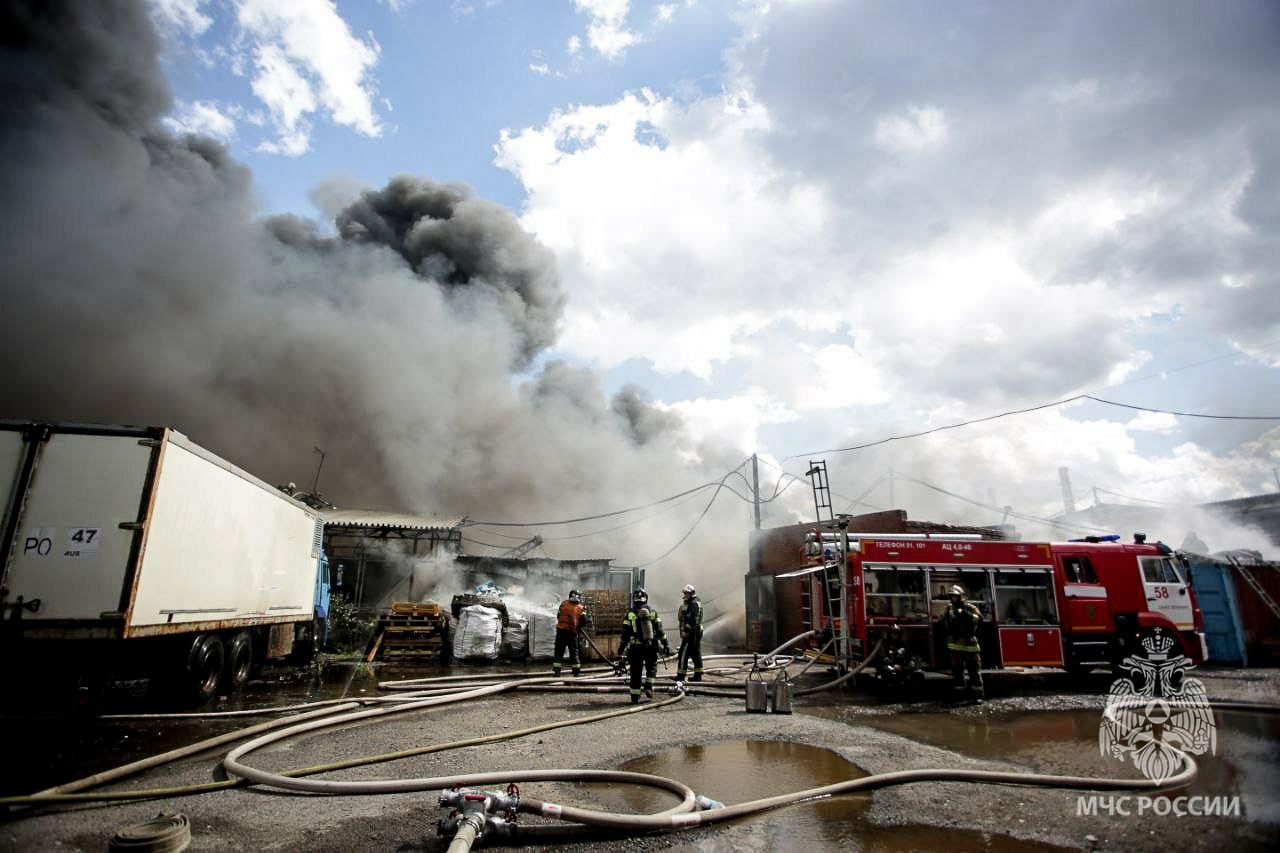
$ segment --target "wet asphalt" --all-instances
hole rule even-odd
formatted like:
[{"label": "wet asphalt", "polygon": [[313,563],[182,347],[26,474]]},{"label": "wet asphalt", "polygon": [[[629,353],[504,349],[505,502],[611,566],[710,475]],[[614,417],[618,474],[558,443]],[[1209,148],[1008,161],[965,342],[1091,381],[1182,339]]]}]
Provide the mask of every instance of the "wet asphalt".
[{"label": "wet asphalt", "polygon": [[[336,772],[325,778],[380,779],[536,768],[627,768],[679,777],[707,795],[730,803],[848,777],[915,768],[964,768],[1100,776],[1132,776],[1135,771],[1098,751],[1098,724],[1111,676],[1101,674],[1084,681],[1064,676],[999,673],[987,679],[987,702],[958,701],[940,679],[909,698],[883,694],[871,684],[797,699],[793,715],[746,713],[743,700],[692,695],[673,705],[590,725],[552,730],[521,738]],[[1280,838],[1280,716],[1225,711],[1216,715],[1216,753],[1201,757],[1199,779],[1172,797],[1239,797],[1239,812],[1226,816],[1161,815],[1154,800],[1143,815],[1134,799],[1127,814],[1081,814],[1081,792],[952,782],[916,784],[781,809],[733,824],[634,838],[587,837],[531,843],[528,849],[592,851],[665,849],[719,851],[847,849],[852,850],[1271,850]],[[167,813],[182,812],[192,823],[192,850],[444,850],[448,841],[436,836],[437,792],[370,796],[320,796],[238,789],[197,795],[35,812],[10,810],[0,827],[0,850],[104,850],[117,829]],[[520,692],[328,730],[270,746],[248,759],[253,766],[282,770],[509,730],[619,708],[627,699],[619,695]],[[26,792],[244,725],[251,721],[71,720],[40,709],[5,719],[10,742],[3,776],[6,793]],[[316,679],[292,673],[270,674],[218,708],[243,708],[342,696],[375,696],[377,680],[418,673],[336,663]],[[543,783],[524,786],[523,794],[561,803],[634,810],[664,808],[670,801],[630,789]],[[1280,702],[1280,670],[1200,669],[1195,672],[1212,698],[1254,702]],[[221,778],[222,749],[114,783],[111,791],[185,785]],[[142,710],[125,696],[103,710]],[[521,817],[530,826],[548,821]]]}]

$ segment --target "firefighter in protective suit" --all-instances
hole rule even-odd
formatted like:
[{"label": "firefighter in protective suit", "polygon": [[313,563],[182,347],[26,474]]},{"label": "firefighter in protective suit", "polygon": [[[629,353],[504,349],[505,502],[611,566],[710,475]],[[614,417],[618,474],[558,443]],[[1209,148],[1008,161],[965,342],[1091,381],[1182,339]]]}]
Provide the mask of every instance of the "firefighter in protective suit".
[{"label": "firefighter in protective suit", "polygon": [[980,648],[976,635],[977,629],[982,620],[981,611],[973,604],[965,599],[965,590],[960,585],[952,585],[950,603],[944,616],[947,644],[952,664],[953,686],[958,690],[964,687],[966,671],[968,676],[968,687],[979,700],[983,695],[983,685],[980,670]]},{"label": "firefighter in protective suit", "polygon": [[566,654],[571,665],[571,672],[574,677],[580,676],[581,672],[579,641],[579,632],[588,624],[579,589],[570,590],[567,600],[561,603],[558,611],[553,660],[553,675],[561,675],[561,657]]},{"label": "firefighter in protective suit", "polygon": [[671,655],[671,650],[662,627],[661,619],[657,611],[649,607],[647,591],[638,587],[633,594],[631,607],[625,617],[620,639],[619,656],[625,657],[630,673],[630,704],[638,704],[641,693],[642,667],[644,671],[643,693],[652,699],[659,646],[665,655]]},{"label": "firefighter in protective suit", "polygon": [[702,628],[702,605],[696,594],[696,588],[691,584],[687,584],[683,589],[683,602],[679,609],[677,619],[681,640],[677,658],[677,679],[684,681],[691,661],[693,665],[693,674],[689,681],[700,682],[703,676],[703,664],[701,650]]}]

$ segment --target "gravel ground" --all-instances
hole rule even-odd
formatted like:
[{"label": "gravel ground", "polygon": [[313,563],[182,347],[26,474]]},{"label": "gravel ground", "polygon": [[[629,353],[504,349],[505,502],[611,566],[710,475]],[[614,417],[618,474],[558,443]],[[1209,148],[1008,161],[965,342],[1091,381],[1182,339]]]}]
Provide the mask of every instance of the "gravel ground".
[{"label": "gravel ground", "polygon": [[[979,705],[953,705],[937,696],[910,703],[892,703],[858,691],[798,698],[794,715],[746,714],[740,700],[692,696],[670,706],[590,725],[559,729],[503,742],[342,771],[329,778],[364,779],[434,776],[468,772],[565,767],[615,768],[627,761],[680,746],[751,740],[783,740],[830,749],[869,773],[937,767],[1123,776],[1128,768],[1097,754],[1096,724],[1109,678],[1081,684],[1066,679],[1001,675],[988,680],[989,702]],[[1219,718],[1218,756],[1204,759],[1202,777],[1188,793],[1214,795],[1241,792],[1244,815],[1228,817],[1077,815],[1077,792],[957,783],[918,784],[876,791],[867,806],[851,813],[845,849],[1109,849],[1146,850],[1273,849],[1280,836],[1280,789],[1269,781],[1280,760],[1280,734],[1275,717]],[[180,810],[192,820],[192,850],[444,850],[434,826],[440,814],[434,793],[331,798],[236,789],[169,800],[86,806],[37,814],[11,815],[0,828],[0,850],[103,850],[117,828]],[[341,728],[276,744],[250,756],[248,763],[271,770],[301,767],[596,713],[622,706],[626,697],[617,695],[520,692]],[[813,806],[798,805],[749,822],[641,838],[579,841],[546,848],[579,851],[671,849],[709,851],[787,849],[787,826]],[[1280,695],[1280,670],[1199,670],[1212,698],[1274,703]],[[180,762],[117,785],[119,789],[182,785],[220,779],[219,752]],[[568,803],[585,803],[591,792],[571,785],[528,785],[526,795]]]}]

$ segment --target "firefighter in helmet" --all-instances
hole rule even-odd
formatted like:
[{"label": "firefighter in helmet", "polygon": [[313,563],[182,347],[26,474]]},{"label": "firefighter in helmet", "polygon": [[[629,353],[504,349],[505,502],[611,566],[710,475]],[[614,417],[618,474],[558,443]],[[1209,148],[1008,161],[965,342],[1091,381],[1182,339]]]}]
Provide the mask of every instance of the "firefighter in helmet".
[{"label": "firefighter in helmet", "polygon": [[891,688],[915,685],[923,681],[924,673],[916,656],[911,651],[901,625],[894,623],[883,637],[883,648],[877,666],[877,673],[882,683]]},{"label": "firefighter in helmet", "polygon": [[625,658],[630,671],[630,704],[638,704],[641,693],[642,667],[644,671],[643,693],[652,699],[659,646],[665,655],[671,655],[671,650],[663,630],[660,615],[649,606],[647,592],[642,588],[637,588],[633,594],[631,607],[625,616],[620,639],[619,656]]},{"label": "firefighter in helmet", "polygon": [[681,640],[677,657],[677,679],[683,681],[688,673],[690,660],[693,665],[693,674],[689,681],[700,682],[703,676],[703,665],[701,649],[703,609],[693,584],[687,584],[683,589],[683,601],[678,611],[677,619]]},{"label": "firefighter in helmet", "polygon": [[587,625],[587,617],[583,606],[580,590],[574,589],[569,592],[567,599],[561,603],[558,611],[553,660],[553,673],[557,676],[561,674],[561,657],[566,653],[571,666],[572,675],[577,678],[581,673],[579,642],[579,632]]},{"label": "firefighter in helmet", "polygon": [[976,634],[982,619],[981,613],[977,606],[966,600],[964,587],[953,585],[950,592],[950,602],[944,616],[944,622],[952,666],[953,686],[958,690],[964,688],[966,672],[968,677],[968,688],[976,698],[983,697],[983,685],[980,670],[980,648]]}]

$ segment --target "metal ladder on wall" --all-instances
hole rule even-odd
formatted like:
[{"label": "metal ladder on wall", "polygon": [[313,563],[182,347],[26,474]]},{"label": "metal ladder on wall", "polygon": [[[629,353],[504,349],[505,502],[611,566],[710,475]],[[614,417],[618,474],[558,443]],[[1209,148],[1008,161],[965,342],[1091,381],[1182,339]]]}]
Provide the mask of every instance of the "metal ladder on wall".
[{"label": "metal ladder on wall", "polygon": [[811,481],[820,540],[819,545],[823,555],[823,577],[827,615],[836,639],[834,653],[837,659],[844,659],[849,651],[848,621],[845,617],[844,570],[847,557],[839,544],[833,548],[835,559],[827,559],[825,555],[826,545],[823,532],[836,530],[826,462],[821,460],[815,462],[811,460],[807,474]]},{"label": "metal ladder on wall", "polygon": [[1280,618],[1280,606],[1267,592],[1260,582],[1253,575],[1246,566],[1237,564],[1235,566],[1238,573],[1260,598],[1276,618]]}]

